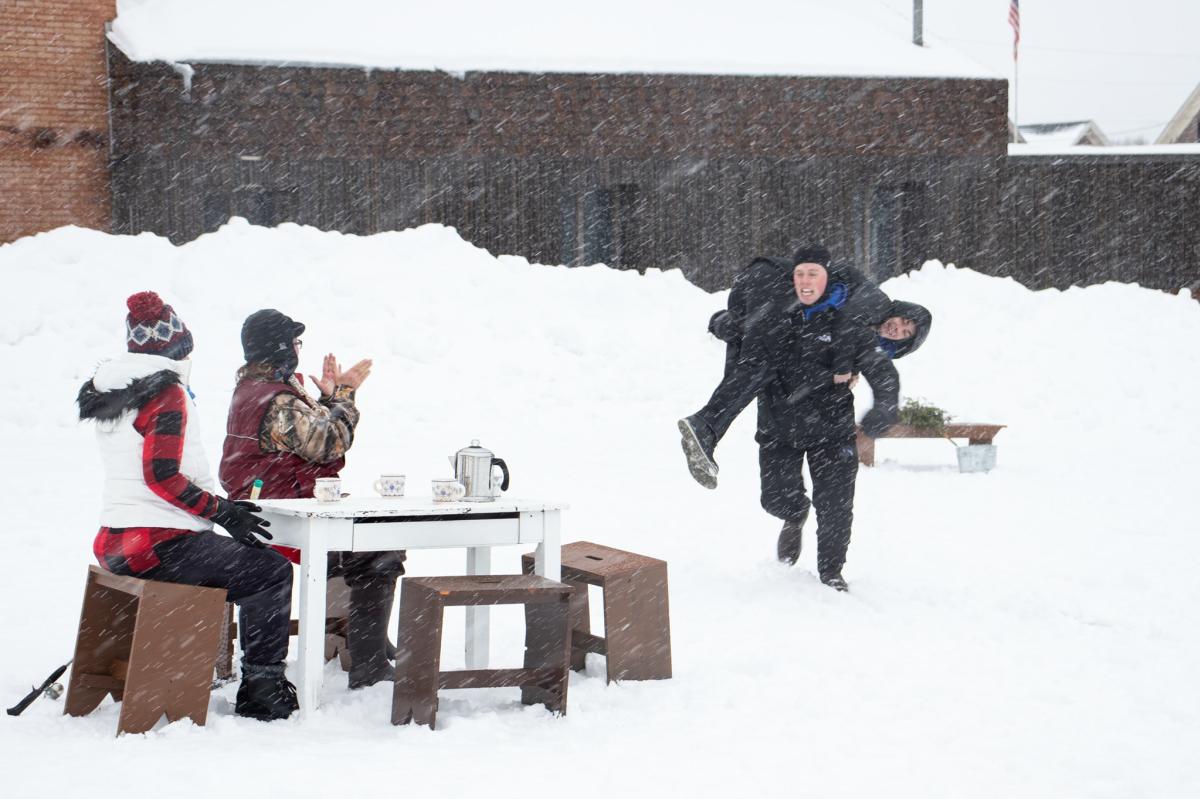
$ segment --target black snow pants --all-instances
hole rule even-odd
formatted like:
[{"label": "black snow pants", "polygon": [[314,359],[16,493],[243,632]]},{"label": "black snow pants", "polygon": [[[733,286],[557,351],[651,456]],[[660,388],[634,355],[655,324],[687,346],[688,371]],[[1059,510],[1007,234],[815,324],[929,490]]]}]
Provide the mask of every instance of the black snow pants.
[{"label": "black snow pants", "polygon": [[760,433],[758,438],[760,449],[761,504],[768,513],[782,520],[801,522],[806,518],[810,505],[802,472],[803,461],[807,456],[813,483],[813,493],[811,505],[815,507],[818,524],[818,570],[822,576],[840,573],[845,562],[851,534],[855,485],[858,468],[857,452],[854,438],[837,441],[823,441],[802,449],[764,436]]},{"label": "black snow pants", "polygon": [[754,400],[760,390],[770,381],[773,372],[761,362],[741,359],[742,346],[740,341],[727,344],[725,366],[722,379],[705,406],[693,416],[707,425],[713,436],[713,447],[721,440],[739,414]]},{"label": "black snow pants", "polygon": [[361,553],[341,552],[329,553],[328,577],[344,577],[350,592],[350,602],[347,643],[352,664],[365,667],[372,661],[378,662],[386,656],[388,645],[388,624],[394,599],[397,580],[404,572],[405,551],[382,551]]},{"label": "black snow pants", "polygon": [[155,551],[160,564],[135,576],[146,579],[206,587],[227,589],[227,600],[239,606],[239,634],[243,655],[244,672],[276,670],[281,674],[288,649],[293,573],[292,564],[276,551],[247,546],[210,531],[177,537],[157,545]]}]

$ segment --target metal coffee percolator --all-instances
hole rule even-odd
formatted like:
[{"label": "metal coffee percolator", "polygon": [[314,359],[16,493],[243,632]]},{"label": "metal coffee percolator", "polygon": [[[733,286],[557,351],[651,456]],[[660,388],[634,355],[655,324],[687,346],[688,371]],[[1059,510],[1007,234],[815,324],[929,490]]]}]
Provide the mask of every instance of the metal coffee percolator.
[{"label": "metal coffee percolator", "polygon": [[[466,494],[461,501],[485,502],[494,501],[500,492],[508,489],[510,480],[509,472],[505,461],[494,456],[492,452],[480,446],[478,440],[472,440],[471,445],[458,451],[450,460],[454,468],[454,476],[466,489]],[[498,479],[493,476],[494,467],[500,467],[503,479]]]}]

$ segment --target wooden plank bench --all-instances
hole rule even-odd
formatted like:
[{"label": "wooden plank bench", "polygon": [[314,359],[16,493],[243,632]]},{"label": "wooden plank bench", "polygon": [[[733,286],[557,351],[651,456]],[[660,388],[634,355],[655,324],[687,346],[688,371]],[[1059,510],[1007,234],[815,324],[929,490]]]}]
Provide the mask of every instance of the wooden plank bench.
[{"label": "wooden plank bench", "polygon": [[[880,438],[923,438],[927,439],[948,438],[967,438],[970,445],[991,444],[995,435],[1007,425],[971,423],[947,423],[941,432],[928,428],[897,424],[888,429]],[[859,461],[864,466],[874,466],[875,458],[875,439],[865,435],[859,427],[857,433],[857,445]]]}]

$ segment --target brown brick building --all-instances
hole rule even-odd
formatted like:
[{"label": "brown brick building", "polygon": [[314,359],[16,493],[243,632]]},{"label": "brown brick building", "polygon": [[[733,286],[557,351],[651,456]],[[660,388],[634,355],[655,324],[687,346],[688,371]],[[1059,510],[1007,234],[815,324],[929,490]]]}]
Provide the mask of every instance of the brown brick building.
[{"label": "brown brick building", "polygon": [[1005,82],[971,79],[769,77],[631,74],[450,73],[196,63],[186,78],[166,63],[132,63],[112,46],[114,227],[122,233],[149,229],[183,242],[220,225],[233,214],[267,226],[287,221],[364,234],[436,221],[451,225],[479,246],[548,263],[605,263],[626,268],[677,267],[707,289],[724,285],[753,252],[788,252],[800,238],[817,237],[885,277],[919,265],[931,251],[974,263],[986,263],[995,244],[991,230],[979,223],[981,208],[999,212],[999,180],[1006,145]]},{"label": "brown brick building", "polygon": [[482,247],[547,263],[605,263],[622,268],[679,268],[705,289],[721,288],[753,254],[785,252],[802,240],[817,237],[882,280],[935,257],[1045,288],[1123,279],[1166,290],[1200,284],[1200,151],[1008,156],[1007,83],[998,79],[431,71],[216,63],[133,62],[102,36],[114,0],[9,1],[0,10],[5,35],[0,76],[0,241],[71,222],[129,234],[148,230],[185,242],[237,215],[264,226],[290,222],[361,234],[440,221]]},{"label": "brown brick building", "polygon": [[111,215],[107,144],[108,138],[105,25],[115,14],[115,0],[3,0],[0,4],[0,242],[67,224],[109,229]]}]

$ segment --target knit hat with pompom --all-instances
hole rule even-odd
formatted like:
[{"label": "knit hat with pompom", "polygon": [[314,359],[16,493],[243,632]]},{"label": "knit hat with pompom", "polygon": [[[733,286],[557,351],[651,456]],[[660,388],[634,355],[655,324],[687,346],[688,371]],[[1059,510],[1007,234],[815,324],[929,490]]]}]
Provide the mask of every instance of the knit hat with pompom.
[{"label": "knit hat with pompom", "polygon": [[177,360],[185,359],[193,349],[192,335],[170,305],[165,304],[158,294],[152,291],[145,291],[134,294],[127,299],[128,314],[126,318],[127,348],[130,353],[154,354]]}]

